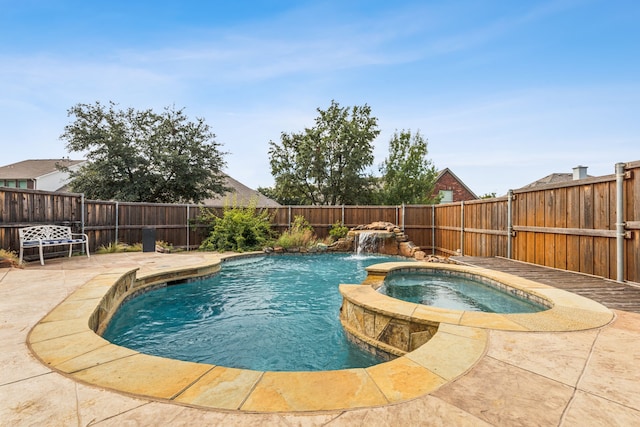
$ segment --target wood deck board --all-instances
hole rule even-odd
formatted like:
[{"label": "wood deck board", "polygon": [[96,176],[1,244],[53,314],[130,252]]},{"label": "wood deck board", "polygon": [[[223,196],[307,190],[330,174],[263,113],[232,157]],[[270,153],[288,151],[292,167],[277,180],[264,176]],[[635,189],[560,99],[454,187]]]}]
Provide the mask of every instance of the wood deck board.
[{"label": "wood deck board", "polygon": [[559,270],[512,260],[504,258],[486,257],[455,256],[450,258],[457,262],[500,271],[552,286],[589,298],[602,304],[611,309],[640,313],[640,288],[611,280],[582,274],[569,271]]}]

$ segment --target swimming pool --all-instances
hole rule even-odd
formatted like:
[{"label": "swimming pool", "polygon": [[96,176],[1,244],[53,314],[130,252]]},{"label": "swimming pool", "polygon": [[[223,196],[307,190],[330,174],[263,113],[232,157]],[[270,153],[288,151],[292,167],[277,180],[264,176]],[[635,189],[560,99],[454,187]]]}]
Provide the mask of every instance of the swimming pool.
[{"label": "swimming pool", "polygon": [[180,254],[131,254],[126,256],[140,256],[151,267],[143,273],[139,267],[114,267],[93,276],[38,322],[26,337],[31,351],[45,366],[81,383],[134,395],[146,400],[177,403],[196,407],[254,412],[338,411],[399,403],[428,394],[465,374],[486,354],[489,330],[528,332],[562,332],[597,329],[607,324],[615,317],[610,310],[590,300],[549,286],[504,273],[470,266],[432,263],[394,262],[367,267],[366,285],[376,283],[392,271],[415,268],[452,270],[492,280],[511,289],[517,289],[547,304],[548,310],[532,314],[502,314],[452,311],[400,301],[380,294],[371,286],[339,285],[344,298],[342,310],[352,331],[361,324],[363,334],[380,331],[378,325],[387,318],[390,327],[395,319],[406,325],[410,338],[408,344],[415,343],[413,326],[419,321],[437,325],[437,332],[432,339],[417,348],[409,345],[405,355],[389,362],[366,368],[316,372],[263,372],[175,360],[143,354],[109,343],[101,335],[110,318],[125,299],[167,282],[207,276],[220,271],[220,259],[236,256],[196,252]]},{"label": "swimming pool", "polygon": [[383,361],[347,340],[339,319],[339,312],[342,301],[338,288],[339,283],[360,283],[366,275],[365,266],[388,261],[396,261],[403,258],[373,255],[357,256],[350,254],[319,254],[315,255],[278,255],[235,258],[225,262],[217,275],[185,284],[160,288],[143,294],[128,301],[120,307],[102,336],[115,344],[149,354],[183,360],[247,369],[273,371],[306,371],[331,370],[372,366]]}]

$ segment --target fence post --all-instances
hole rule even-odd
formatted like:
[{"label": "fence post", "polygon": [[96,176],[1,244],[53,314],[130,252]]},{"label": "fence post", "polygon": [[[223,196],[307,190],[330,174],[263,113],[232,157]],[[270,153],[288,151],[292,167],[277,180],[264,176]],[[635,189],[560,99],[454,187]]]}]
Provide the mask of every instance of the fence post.
[{"label": "fence post", "polygon": [[85,233],[85,204],[84,193],[81,193],[81,233]]},{"label": "fence post", "polygon": [[616,163],[615,167],[616,183],[616,256],[617,278],[618,282],[625,282],[624,271],[624,246],[625,232],[624,209],[624,194],[623,190],[625,173],[625,163]]},{"label": "fence post", "polygon": [[460,236],[460,256],[464,256],[464,201],[461,201],[461,220],[460,231],[461,229]]},{"label": "fence post", "polygon": [[115,242],[117,246],[119,239],[119,202],[116,201],[115,204]]},{"label": "fence post", "polygon": [[398,209],[398,205],[395,205],[395,225],[397,226],[401,225],[399,223],[399,216]]},{"label": "fence post", "polygon": [[190,205],[186,204],[186,241],[187,251],[191,250],[190,249],[190,231],[189,227],[190,209]]},{"label": "fence post", "polygon": [[432,255],[435,255],[436,245],[435,237],[436,235],[435,213],[435,205],[431,205],[432,215]]},{"label": "fence post", "polygon": [[513,225],[512,210],[513,190],[509,188],[508,192],[507,215],[507,258],[512,260],[512,243]]},{"label": "fence post", "polygon": [[[85,233],[85,202],[84,193],[81,193],[81,233]],[[84,253],[85,249],[85,245],[81,245],[81,253],[85,254]]]}]

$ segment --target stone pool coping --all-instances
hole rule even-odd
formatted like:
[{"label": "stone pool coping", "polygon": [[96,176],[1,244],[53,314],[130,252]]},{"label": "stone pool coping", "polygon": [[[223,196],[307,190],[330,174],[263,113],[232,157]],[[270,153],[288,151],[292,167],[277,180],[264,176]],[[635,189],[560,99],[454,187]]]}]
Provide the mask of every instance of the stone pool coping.
[{"label": "stone pool coping", "polygon": [[[412,399],[434,391],[468,371],[486,353],[488,329],[494,329],[494,325],[482,325],[471,316],[462,321],[443,321],[431,340],[416,350],[392,361],[367,368],[317,372],[262,372],[180,361],[147,355],[112,344],[95,333],[89,324],[98,325],[121,296],[109,299],[118,287],[154,286],[160,283],[211,274],[219,269],[220,261],[218,256],[186,268],[160,268],[153,272],[137,276],[137,269],[114,269],[96,276],[74,292],[39,322],[30,332],[27,341],[30,349],[42,362],[61,373],[78,381],[132,395],[197,407],[252,412],[305,412],[380,406]],[[552,310],[558,307],[567,308],[556,312],[557,316],[546,318],[534,330],[546,331],[555,321],[555,317],[564,318],[564,311],[575,309],[591,318],[591,326],[582,321],[580,328],[602,326],[612,319],[613,313],[596,303],[568,293],[554,293],[555,289],[537,283],[535,290],[555,302]],[[565,330],[570,330],[571,322],[565,322]],[[363,290],[370,286],[351,285]]]}]

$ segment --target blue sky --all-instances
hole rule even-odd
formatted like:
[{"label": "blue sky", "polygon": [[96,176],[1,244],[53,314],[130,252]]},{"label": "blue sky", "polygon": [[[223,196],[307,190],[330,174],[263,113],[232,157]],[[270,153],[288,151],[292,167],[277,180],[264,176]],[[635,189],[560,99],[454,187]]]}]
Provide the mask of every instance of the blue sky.
[{"label": "blue sky", "polygon": [[575,165],[587,165],[591,175],[612,174],[615,163],[640,160],[640,2],[629,0],[483,1],[187,1],[0,1],[0,166],[30,158],[83,157],[78,153],[68,153],[59,137],[71,119],[66,112],[74,104],[114,101],[124,108],[161,110],[168,105],[184,109],[189,118],[204,117],[227,152],[227,173],[252,188],[273,185],[268,159],[269,140],[279,141],[281,132],[298,132],[313,125],[317,108],[326,109],[334,99],[342,106],[369,105],[382,133],[375,142],[375,171],[388,153],[388,141],[395,130],[409,129],[428,138],[429,156],[439,170],[448,167],[479,195],[495,192],[500,195],[554,172],[570,172]]}]

